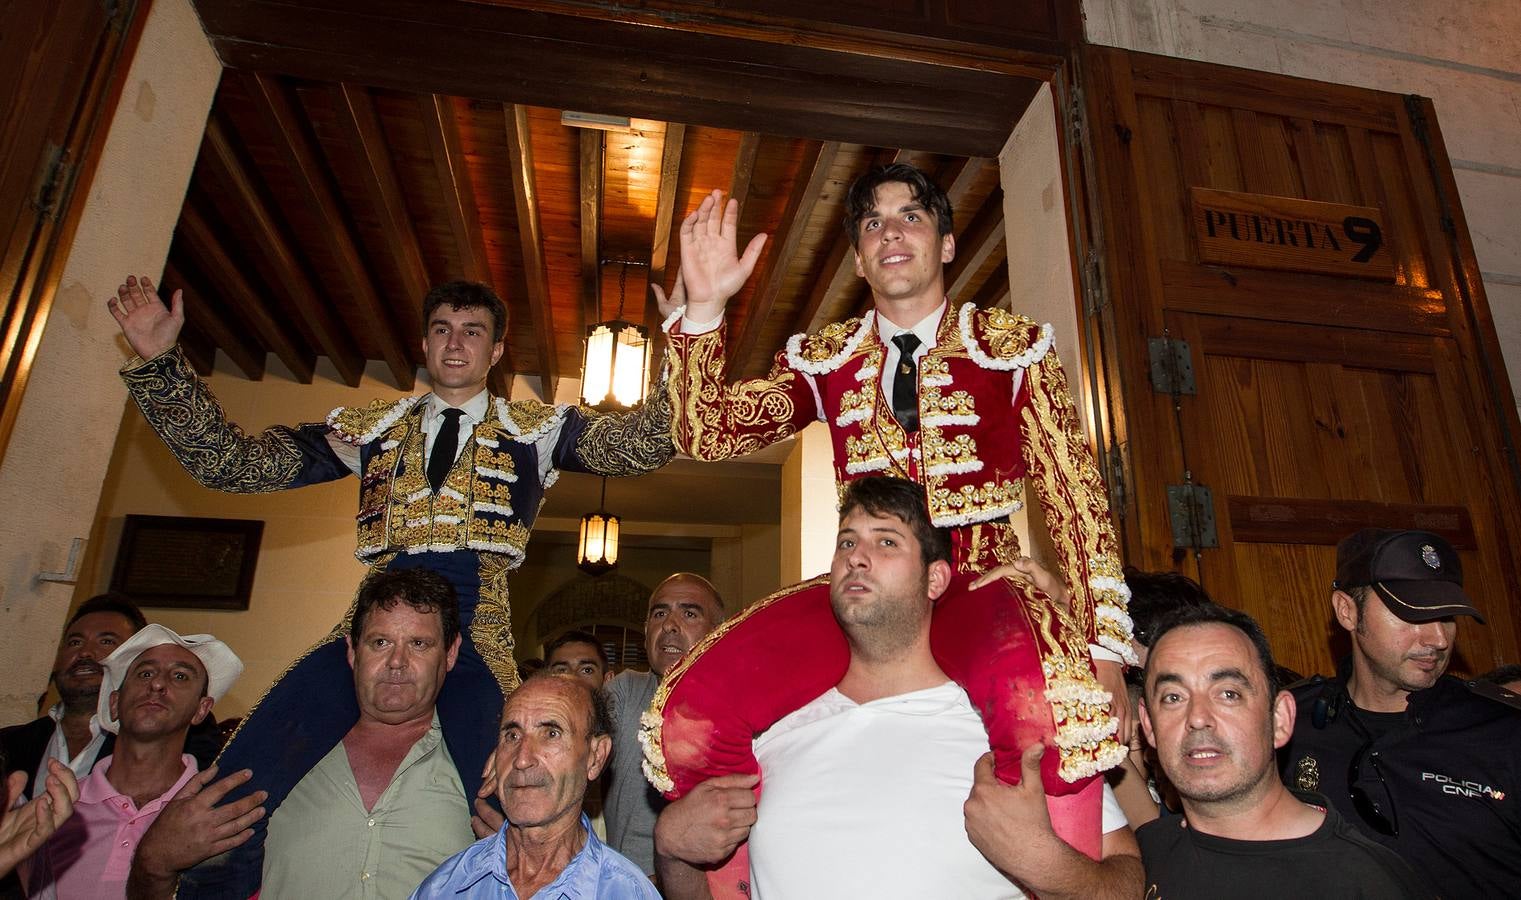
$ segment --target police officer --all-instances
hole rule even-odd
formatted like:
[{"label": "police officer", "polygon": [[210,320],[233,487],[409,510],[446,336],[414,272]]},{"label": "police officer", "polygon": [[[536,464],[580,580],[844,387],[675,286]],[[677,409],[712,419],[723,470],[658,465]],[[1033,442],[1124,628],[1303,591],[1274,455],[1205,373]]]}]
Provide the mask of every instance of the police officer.
[{"label": "police officer", "polygon": [[1462,589],[1461,561],[1449,543],[1429,532],[1369,528],[1349,536],[1339,544],[1331,602],[1337,623],[1349,632],[1353,650],[1332,679],[1316,677],[1293,687],[1299,711],[1292,739],[1280,757],[1288,787],[1321,792],[1370,837],[1394,849],[1448,898],[1516,896],[1521,889],[1521,709],[1476,691],[1472,684],[1444,674],[1454,650],[1457,615],[1484,620]]}]

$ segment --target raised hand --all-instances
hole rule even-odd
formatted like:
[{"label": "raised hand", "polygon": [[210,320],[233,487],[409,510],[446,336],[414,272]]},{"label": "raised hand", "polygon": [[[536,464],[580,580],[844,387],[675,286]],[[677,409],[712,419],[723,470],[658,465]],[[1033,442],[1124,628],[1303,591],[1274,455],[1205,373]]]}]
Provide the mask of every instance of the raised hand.
[{"label": "raised hand", "polygon": [[129,275],[117,290],[117,295],[107,300],[108,309],[116,320],[133,351],[144,359],[150,359],[173,347],[184,324],[183,292],[176,289],[167,307],[161,300],[151,280],[145,276],[140,279]]},{"label": "raised hand", "polygon": [[680,268],[678,270],[672,293],[668,296],[660,283],[650,282],[650,287],[655,296],[662,323],[675,312],[687,304],[686,292]]},{"label": "raised hand", "polygon": [[50,760],[44,793],[24,805],[20,801],[26,780],[25,772],[14,772],[6,781],[6,796],[16,798],[10,809],[0,810],[0,876],[8,873],[20,862],[31,856],[72,813],[78,794],[77,780],[71,770],[55,760]]},{"label": "raised hand", "polygon": [[741,256],[737,251],[739,205],[732,198],[725,204],[720,190],[714,190],[695,211],[684,219],[680,229],[681,271],[688,307],[687,316],[695,321],[708,321],[721,315],[729,298],[736,294],[753,272],[766,240],[764,233],[753,236]]},{"label": "raised hand", "polygon": [[136,900],[171,896],[179,873],[205,860],[239,846],[253,835],[252,825],[264,816],[265,791],[258,791],[225,806],[217,805],[232,790],[252,778],[252,771],[245,769],[214,782],[218,767],[212,766],[191,778],[165,807],[141,840],[133,862],[126,895]]}]

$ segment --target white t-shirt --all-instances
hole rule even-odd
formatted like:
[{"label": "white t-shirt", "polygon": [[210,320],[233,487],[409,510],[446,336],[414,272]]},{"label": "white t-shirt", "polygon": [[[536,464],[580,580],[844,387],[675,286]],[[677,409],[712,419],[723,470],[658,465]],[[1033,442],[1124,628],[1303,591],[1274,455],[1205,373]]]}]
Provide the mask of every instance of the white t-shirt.
[{"label": "white t-shirt", "polygon": [[[753,742],[764,778],[757,821],[749,836],[753,900],[790,900],[794,898],[889,897],[1023,898],[1024,894],[984,858],[966,836],[963,806],[971,791],[975,761],[990,749],[983,723],[961,687],[951,683],[858,705],[834,688],[783,719]],[[1127,823],[1108,787],[1104,788],[1103,831],[1109,833]]]}]

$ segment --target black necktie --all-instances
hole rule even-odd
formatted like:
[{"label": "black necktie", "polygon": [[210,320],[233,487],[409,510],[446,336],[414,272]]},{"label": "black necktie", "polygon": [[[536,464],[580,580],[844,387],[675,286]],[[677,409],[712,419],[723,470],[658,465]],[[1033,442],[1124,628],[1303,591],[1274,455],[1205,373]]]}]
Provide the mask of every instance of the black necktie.
[{"label": "black necktie", "polygon": [[920,341],[912,332],[904,332],[892,338],[893,343],[899,348],[899,358],[893,379],[892,406],[895,417],[907,434],[918,431],[919,421],[917,395],[917,367],[913,357],[914,352],[920,345]]},{"label": "black necktie", "polygon": [[435,494],[439,491],[455,461],[459,438],[459,421],[464,411],[456,408],[447,408],[442,413],[444,420],[435,438],[427,469],[428,480]]}]

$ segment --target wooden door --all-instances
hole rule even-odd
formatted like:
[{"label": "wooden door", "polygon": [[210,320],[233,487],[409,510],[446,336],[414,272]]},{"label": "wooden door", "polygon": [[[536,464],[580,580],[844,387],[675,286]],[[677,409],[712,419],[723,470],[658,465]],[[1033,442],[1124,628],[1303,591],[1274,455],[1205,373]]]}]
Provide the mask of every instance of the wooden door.
[{"label": "wooden door", "polygon": [[58,2],[54,0],[5,0],[0,3],[0,139],[0,295],[5,299],[0,321],[0,457],[11,433],[72,238],[103,146],[110,117],[123,88],[129,64],[146,19],[148,0],[121,0],[117,2]]},{"label": "wooden door", "polygon": [[[1120,462],[1117,517],[1129,561],[1142,568],[1184,570],[1221,602],[1246,610],[1262,622],[1283,664],[1302,672],[1328,672],[1344,648],[1328,606],[1337,540],[1363,526],[1423,528],[1445,535],[1460,550],[1468,589],[1488,616],[1488,626],[1461,620],[1456,671],[1477,672],[1520,657],[1515,606],[1518,485],[1514,456],[1516,411],[1433,111],[1422,99],[1091,46],[1083,54],[1089,182],[1095,195],[1094,237],[1104,301],[1099,307],[1108,408],[1103,448]],[[1168,486],[1175,506],[1189,506],[1181,486],[1208,488],[1196,511],[1213,513],[1218,546],[1202,538],[1197,517],[1175,541]],[[1223,258],[1213,235],[1229,227],[1216,202],[1245,210]],[[1159,389],[1150,376],[1156,338],[1187,343],[1158,345]],[[1173,377],[1192,367],[1192,388]],[[1332,233],[1315,232],[1317,216]]]}]

